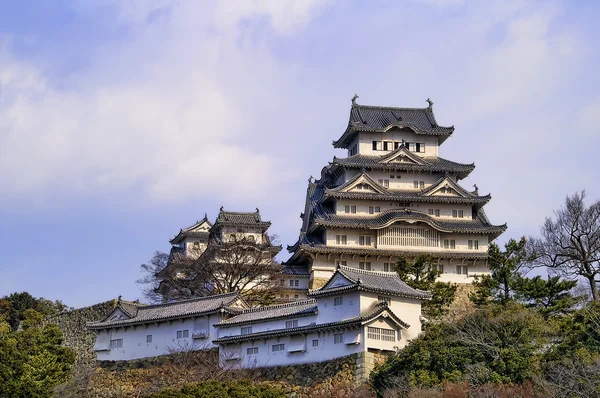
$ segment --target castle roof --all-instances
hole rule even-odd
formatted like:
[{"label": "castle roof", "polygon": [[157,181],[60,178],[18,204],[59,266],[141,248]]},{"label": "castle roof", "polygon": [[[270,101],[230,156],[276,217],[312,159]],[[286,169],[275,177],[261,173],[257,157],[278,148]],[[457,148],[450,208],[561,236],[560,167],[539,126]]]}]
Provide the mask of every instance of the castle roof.
[{"label": "castle roof", "polygon": [[260,213],[258,207],[255,212],[237,212],[225,211],[222,206],[215,222],[214,227],[217,228],[221,226],[258,226],[265,230],[272,224],[268,221],[262,221]]},{"label": "castle roof", "polygon": [[173,238],[170,241],[171,244],[177,244],[184,240],[187,237],[196,237],[200,238],[207,239],[209,235],[209,230],[212,226],[212,223],[208,219],[205,213],[204,219],[197,221],[192,225],[188,227],[181,229],[179,233]]},{"label": "castle roof", "polygon": [[269,320],[279,319],[283,318],[313,315],[317,313],[317,301],[313,299],[306,300],[302,300],[290,303],[267,306],[249,309],[242,311],[240,314],[215,324],[216,327],[227,327],[235,325],[239,325],[259,322]]},{"label": "castle roof", "polygon": [[346,130],[340,138],[332,143],[335,148],[347,148],[357,132],[385,132],[393,128],[408,128],[418,134],[438,136],[442,138],[450,136],[454,130],[454,127],[443,127],[438,125],[431,106],[424,108],[408,108],[388,107],[360,105],[353,100],[348,123]]},{"label": "castle roof", "polygon": [[213,343],[225,345],[231,343],[236,343],[244,341],[270,338],[275,337],[304,334],[318,331],[337,330],[348,328],[356,328],[381,316],[386,316],[401,327],[406,329],[411,326],[403,321],[395,314],[390,310],[386,303],[382,302],[365,311],[359,316],[343,320],[320,324],[312,323],[308,325],[292,328],[278,329],[241,335],[237,335],[221,337],[213,341]]},{"label": "castle roof", "polygon": [[[103,329],[137,325],[205,315],[216,313],[222,310],[229,313],[238,313],[240,310],[234,307],[235,304],[243,301],[239,293],[234,292],[224,294],[191,299],[176,302],[150,305],[143,305],[120,301],[114,311],[102,321],[87,323],[87,329]],[[119,310],[126,315],[126,319],[118,319],[113,316]]]},{"label": "castle roof", "polygon": [[318,297],[356,290],[366,291],[396,296],[420,299],[430,299],[432,295],[428,292],[412,288],[401,279],[394,273],[363,270],[344,266],[339,266],[336,271],[323,287],[317,290],[310,291],[308,295],[314,297]]}]

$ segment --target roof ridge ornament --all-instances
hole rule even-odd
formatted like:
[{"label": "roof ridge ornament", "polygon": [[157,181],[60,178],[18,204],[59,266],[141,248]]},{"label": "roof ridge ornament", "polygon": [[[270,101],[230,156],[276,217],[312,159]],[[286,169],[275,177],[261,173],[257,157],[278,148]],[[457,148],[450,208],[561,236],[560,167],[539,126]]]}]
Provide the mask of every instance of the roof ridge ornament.
[{"label": "roof ridge ornament", "polygon": [[427,98],[426,102],[428,103],[428,108],[431,109],[434,103],[430,98]]},{"label": "roof ridge ornament", "polygon": [[357,105],[356,103],[356,99],[357,99],[360,97],[355,93],[351,100],[352,101],[352,105]]}]

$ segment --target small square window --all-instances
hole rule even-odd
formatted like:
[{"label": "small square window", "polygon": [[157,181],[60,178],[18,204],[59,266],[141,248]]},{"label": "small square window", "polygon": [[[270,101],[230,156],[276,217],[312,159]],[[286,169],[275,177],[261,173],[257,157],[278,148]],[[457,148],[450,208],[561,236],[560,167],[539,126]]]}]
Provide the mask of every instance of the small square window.
[{"label": "small square window", "polygon": [[351,213],[355,214],[357,209],[355,205],[351,206]]},{"label": "small square window", "polygon": [[350,207],[349,205],[345,205],[344,208],[344,212],[346,213],[350,213]]},{"label": "small square window", "polygon": [[373,206],[369,206],[369,214],[374,214],[374,208]]},{"label": "small square window", "polygon": [[419,187],[420,189],[424,189],[424,181],[420,181],[419,183]]},{"label": "small square window", "polygon": [[258,347],[251,347],[247,348],[247,354],[250,355],[258,354]]},{"label": "small square window", "polygon": [[293,328],[297,328],[298,326],[298,320],[292,320],[290,321],[286,321],[286,329]]},{"label": "small square window", "polygon": [[343,297],[335,297],[334,300],[334,306],[339,306],[343,305]]},{"label": "small square window", "polygon": [[435,209],[435,216],[438,217],[440,216],[440,209]]},{"label": "small square window", "polygon": [[185,330],[181,331],[183,332],[183,338],[188,338],[189,336],[189,330]]},{"label": "small square window", "polygon": [[146,338],[146,342],[148,343],[152,343],[152,335],[147,335]]},{"label": "small square window", "polygon": [[344,333],[334,333],[334,344],[339,344],[344,343]]},{"label": "small square window", "polygon": [[313,339],[312,342],[312,346],[314,347],[318,347],[319,345],[319,340],[317,339]]},{"label": "small square window", "polygon": [[177,339],[181,339],[182,337],[182,331],[177,331],[176,333]]},{"label": "small square window", "polygon": [[383,271],[385,272],[389,272],[390,270],[390,263],[386,263],[388,262],[384,263],[383,264]]},{"label": "small square window", "polygon": [[253,333],[252,332],[252,327],[250,326],[246,327],[242,327],[241,330],[241,335],[245,335]]},{"label": "small square window", "polygon": [[381,212],[380,207],[375,207],[375,213],[377,213]]}]

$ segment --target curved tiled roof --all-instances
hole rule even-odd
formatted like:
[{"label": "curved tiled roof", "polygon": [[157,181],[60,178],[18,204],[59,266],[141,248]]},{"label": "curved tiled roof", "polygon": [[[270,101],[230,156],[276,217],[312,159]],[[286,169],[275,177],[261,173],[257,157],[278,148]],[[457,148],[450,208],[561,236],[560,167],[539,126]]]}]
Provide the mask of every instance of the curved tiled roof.
[{"label": "curved tiled roof", "polygon": [[237,312],[238,310],[229,307],[241,298],[240,294],[235,292],[186,300],[170,303],[157,304],[153,305],[138,306],[135,314],[127,314],[132,316],[128,319],[109,321],[110,315],[105,320],[98,322],[91,322],[86,325],[90,329],[103,329],[115,327],[135,325],[171,320],[209,314],[218,312],[222,309],[232,312]]},{"label": "curved tiled roof", "polygon": [[220,344],[236,343],[242,341],[263,339],[275,337],[302,334],[318,331],[323,331],[335,329],[350,328],[354,328],[359,326],[374,319],[385,312],[396,322],[404,328],[408,328],[411,326],[403,321],[389,309],[386,303],[379,303],[372,308],[359,316],[339,321],[321,324],[317,324],[313,323],[309,325],[292,328],[278,329],[242,335],[224,336],[212,341],[213,343]]},{"label": "curved tiled roof", "polygon": [[240,314],[215,324],[216,327],[226,327],[251,323],[288,317],[304,316],[316,314],[317,310],[317,302],[313,299],[306,300],[302,300],[291,303],[254,308],[242,311]]},{"label": "curved tiled roof", "polygon": [[360,105],[353,102],[351,109],[347,128],[343,135],[337,140],[333,142],[334,148],[345,148],[356,132],[362,131],[373,132],[383,132],[388,130],[393,127],[403,128],[405,127],[409,128],[418,134],[434,135],[443,137],[451,135],[455,127],[443,127],[438,125],[431,107],[425,108],[403,108]]},{"label": "curved tiled roof", "polygon": [[388,170],[409,171],[434,172],[441,172],[456,173],[461,180],[474,170],[475,164],[463,164],[451,161],[440,157],[434,156],[423,157],[425,164],[420,164],[404,162],[382,162],[383,156],[374,156],[358,154],[345,158],[333,158],[332,164],[348,168]]},{"label": "curved tiled roof", "polygon": [[486,223],[478,217],[461,221],[443,221],[421,212],[410,209],[386,210],[373,217],[353,217],[330,214],[324,217],[316,217],[313,224],[318,225],[331,227],[362,228],[381,229],[399,221],[408,221],[412,222],[419,221],[427,224],[433,228],[442,232],[487,233],[497,233],[502,232],[506,229],[506,225],[494,226]]},{"label": "curved tiled roof", "polygon": [[[324,286],[318,290],[310,291],[307,295],[315,297],[336,294],[351,290],[362,290],[391,295],[405,297],[421,299],[430,299],[432,295],[428,292],[412,288],[399,278],[398,274],[363,270],[345,266],[339,266],[336,271]],[[329,288],[328,286],[338,273],[353,284]]]},{"label": "curved tiled roof", "polygon": [[258,207],[255,212],[236,212],[226,211],[221,207],[218,215],[214,225],[216,226],[221,225],[246,226],[259,226],[267,228],[272,224],[268,221],[262,221]]}]

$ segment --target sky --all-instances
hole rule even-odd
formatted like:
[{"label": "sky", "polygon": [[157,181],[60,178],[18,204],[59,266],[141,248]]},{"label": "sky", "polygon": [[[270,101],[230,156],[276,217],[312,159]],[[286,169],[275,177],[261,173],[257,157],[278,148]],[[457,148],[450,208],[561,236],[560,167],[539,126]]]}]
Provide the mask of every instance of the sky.
[{"label": "sky", "polygon": [[[0,8],[0,296],[21,290],[78,308],[121,296],[129,300],[140,299],[139,268],[156,250],[169,251],[169,238],[207,214],[213,221],[220,207],[234,211],[253,211],[257,206],[284,247],[295,242],[300,228],[308,177],[316,176],[333,156],[346,156],[330,144],[346,130],[352,96],[357,93],[361,104],[424,108],[431,97],[439,125],[454,125],[456,130],[440,149],[442,157],[477,167],[461,185],[493,196],[485,209],[492,223],[509,225],[497,242],[536,234],[545,217],[561,206],[567,195],[586,188],[589,200],[600,200],[598,147],[600,143],[600,27],[600,1],[507,0],[497,1],[439,0],[405,1],[266,0],[214,1],[176,0],[41,0],[4,2]],[[285,248],[278,259],[287,259]]]}]

